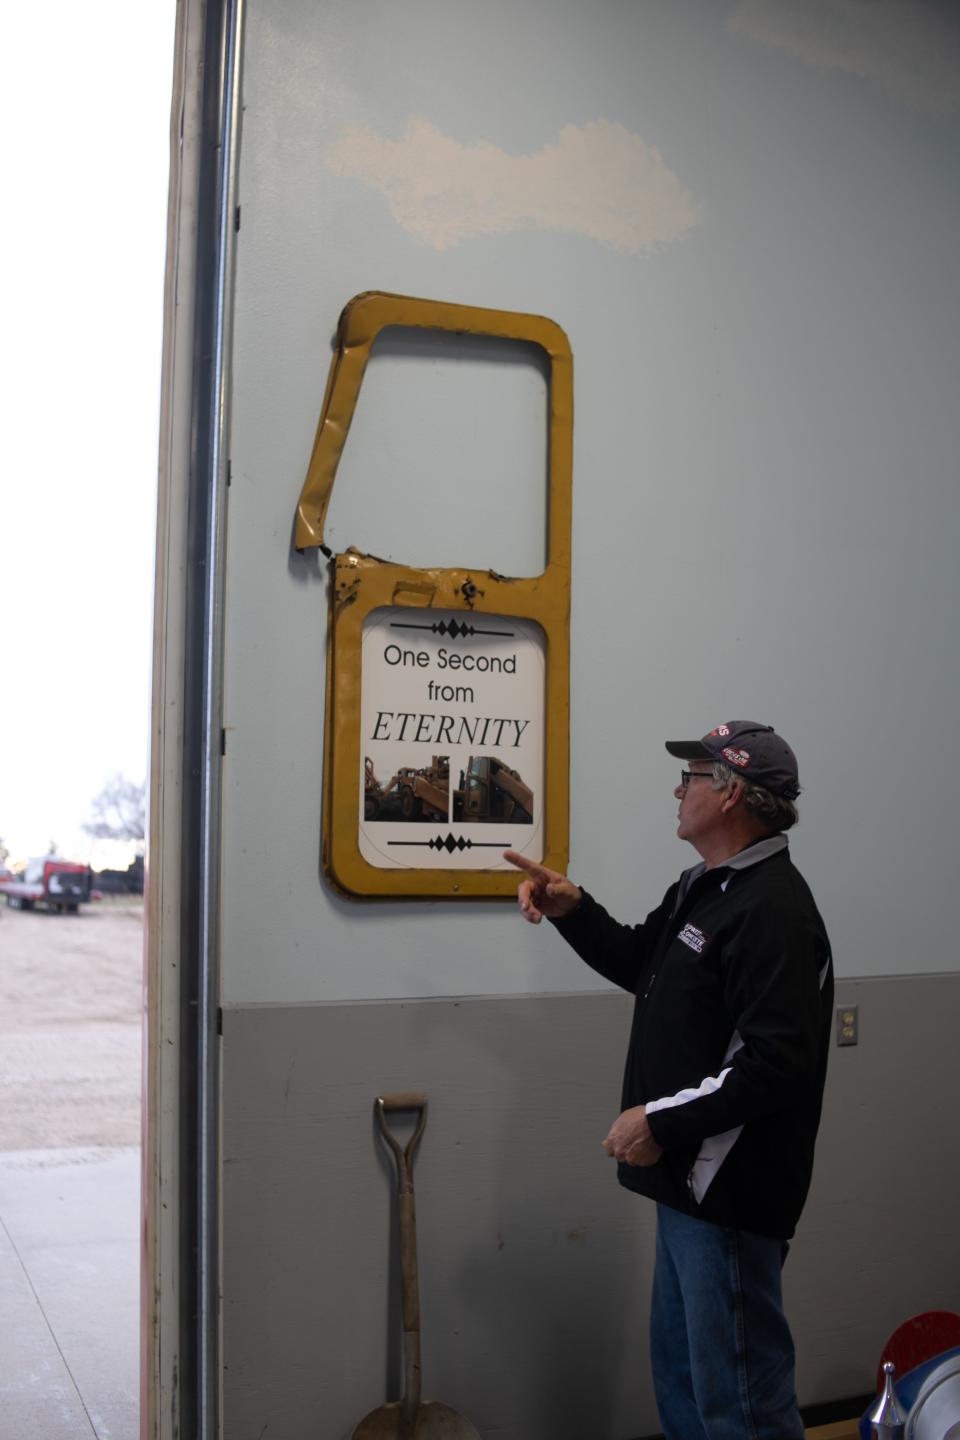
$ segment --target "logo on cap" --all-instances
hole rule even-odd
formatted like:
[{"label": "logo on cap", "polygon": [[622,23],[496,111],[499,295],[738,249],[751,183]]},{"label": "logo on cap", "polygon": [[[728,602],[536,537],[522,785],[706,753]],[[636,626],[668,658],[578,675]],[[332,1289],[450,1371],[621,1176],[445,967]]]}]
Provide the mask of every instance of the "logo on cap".
[{"label": "logo on cap", "polygon": [[740,768],[743,768],[749,765],[751,758],[750,753],[743,749],[736,749],[732,747],[724,747],[722,751],[723,756],[732,764]]}]

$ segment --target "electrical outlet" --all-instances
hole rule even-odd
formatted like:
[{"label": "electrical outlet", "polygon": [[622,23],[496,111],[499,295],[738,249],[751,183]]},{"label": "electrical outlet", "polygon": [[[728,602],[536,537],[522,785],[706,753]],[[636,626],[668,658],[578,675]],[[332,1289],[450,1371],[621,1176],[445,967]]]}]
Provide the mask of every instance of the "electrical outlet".
[{"label": "electrical outlet", "polygon": [[838,1046],[849,1046],[858,1044],[858,1006],[839,1006],[836,1011],[836,1042]]}]

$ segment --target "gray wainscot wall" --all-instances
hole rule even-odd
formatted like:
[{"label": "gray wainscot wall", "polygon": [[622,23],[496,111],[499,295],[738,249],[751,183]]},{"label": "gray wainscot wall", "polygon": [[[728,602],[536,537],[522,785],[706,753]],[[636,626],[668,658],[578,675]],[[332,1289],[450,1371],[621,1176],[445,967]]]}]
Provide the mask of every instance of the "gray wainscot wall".
[{"label": "gray wainscot wall", "polygon": [[[629,1026],[630,997],[596,994],[227,1009],[224,1026],[226,1240],[225,1244],[226,1432],[233,1440],[255,1440],[263,1434],[345,1440],[368,1409],[399,1396],[402,1381],[394,1171],[374,1127],[374,1094],[419,1088],[429,1096],[428,1122],[415,1167],[420,1245],[425,1394],[462,1410],[485,1435],[510,1440],[626,1439],[658,1430],[647,1357],[647,1311],[654,1247],[653,1207],[618,1187],[600,1143],[617,1109],[620,1060]],[[960,1155],[955,1140],[957,976],[842,981],[837,1001],[859,1007],[860,1043],[833,1053],[815,1184],[785,1271],[787,1306],[797,1336],[800,1401],[811,1404],[870,1392],[880,1346],[906,1315],[957,1304],[956,1196],[960,1193]]]}]

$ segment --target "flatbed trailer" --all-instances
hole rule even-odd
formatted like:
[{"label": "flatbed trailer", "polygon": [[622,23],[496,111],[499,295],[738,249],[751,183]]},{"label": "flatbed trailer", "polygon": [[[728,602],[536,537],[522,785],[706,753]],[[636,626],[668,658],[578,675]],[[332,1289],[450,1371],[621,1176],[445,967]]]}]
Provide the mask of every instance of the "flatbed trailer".
[{"label": "flatbed trailer", "polygon": [[77,913],[81,904],[90,900],[91,872],[89,866],[45,856],[30,860],[22,877],[0,877],[0,893],[5,894],[8,908],[30,910],[38,905],[62,913]]}]

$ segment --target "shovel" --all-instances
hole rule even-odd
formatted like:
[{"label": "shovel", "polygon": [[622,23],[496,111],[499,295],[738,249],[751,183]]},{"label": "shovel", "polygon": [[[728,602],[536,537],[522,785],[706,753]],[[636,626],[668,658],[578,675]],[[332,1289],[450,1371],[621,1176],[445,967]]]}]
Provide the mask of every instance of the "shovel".
[{"label": "shovel", "polygon": [[[413,1155],[425,1128],[427,1103],[425,1096],[417,1094],[395,1094],[376,1098],[375,1111],[381,1132],[393,1152],[397,1168],[400,1226],[401,1285],[404,1338],[404,1387],[402,1400],[382,1405],[368,1414],[353,1431],[352,1440],[482,1440],[476,1428],[455,1410],[437,1401],[421,1402],[420,1323],[414,1186],[412,1173]],[[399,1111],[419,1112],[416,1127],[404,1150],[388,1126],[387,1114]]]}]

